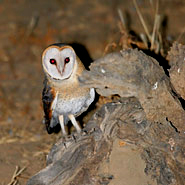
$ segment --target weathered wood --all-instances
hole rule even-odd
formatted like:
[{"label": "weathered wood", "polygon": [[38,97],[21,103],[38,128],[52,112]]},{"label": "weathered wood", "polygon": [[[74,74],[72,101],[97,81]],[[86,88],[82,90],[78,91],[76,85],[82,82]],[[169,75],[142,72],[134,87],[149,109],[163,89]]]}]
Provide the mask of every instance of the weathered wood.
[{"label": "weathered wood", "polygon": [[118,94],[122,97],[137,97],[145,111],[147,118],[151,121],[162,122],[162,123],[168,120],[176,127],[178,131],[185,132],[185,125],[184,127],[185,120],[185,112],[182,107],[178,99],[175,95],[171,86],[169,78],[165,75],[164,71],[161,67],[156,60],[148,56],[142,52],[135,49],[129,49],[109,54],[104,57],[99,59],[92,63],[90,67],[90,71],[84,73],[83,77],[79,79],[81,79],[82,83],[86,85],[86,86],[95,87],[97,92],[102,95],[105,96],[113,94]]},{"label": "weathered wood", "polygon": [[[77,136],[75,140],[71,137],[65,140],[61,139],[54,145],[48,157],[48,166],[30,179],[27,185],[48,185],[71,184],[80,184],[85,185],[104,184],[104,182],[108,183],[111,179],[106,179],[98,174],[98,169],[101,165],[102,162],[109,158],[112,148],[112,144],[115,138],[118,138],[128,143],[135,145],[140,148],[142,157],[146,162],[146,168],[145,170],[147,174],[152,176],[158,183],[164,185],[169,184],[182,184],[185,179],[184,148],[184,141],[185,137],[180,136],[168,121],[164,124],[153,122],[147,120],[144,112],[139,102],[134,98],[124,98],[119,102],[106,104],[94,115],[85,128],[85,133]],[[111,174],[113,178],[115,174]]]},{"label": "weathered wood", "polygon": [[170,76],[170,80],[174,87],[178,95],[184,99],[185,101],[185,46],[176,42],[175,42],[171,48],[172,49],[168,52],[168,56],[167,57],[169,61],[169,63],[171,67],[169,72]]},{"label": "weathered wood", "polygon": [[182,185],[185,181],[185,136],[183,132],[185,120],[185,115],[180,103],[174,94],[169,79],[165,74],[163,70],[154,59],[137,50],[126,50],[119,52],[110,54],[94,62],[91,66],[89,71],[80,79],[83,84],[96,88],[98,93],[102,95],[119,94],[122,98],[118,101],[106,104],[94,114],[83,130],[83,133],[65,138],[61,138],[52,148],[47,160],[47,167],[36,174],[28,181],[27,185],[58,185],[62,184],[71,185],[83,185],[108,184],[114,181],[116,174],[101,174],[99,169],[105,161],[110,164],[109,159],[114,148],[114,141],[118,139],[124,143],[137,147],[143,160],[146,162],[145,173],[153,178],[159,185]]}]

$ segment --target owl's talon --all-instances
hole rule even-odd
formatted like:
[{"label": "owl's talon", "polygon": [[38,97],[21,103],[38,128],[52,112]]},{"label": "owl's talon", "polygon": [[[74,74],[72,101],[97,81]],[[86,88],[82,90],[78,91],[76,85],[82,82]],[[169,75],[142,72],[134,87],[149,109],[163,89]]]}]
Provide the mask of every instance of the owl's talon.
[{"label": "owl's talon", "polygon": [[61,126],[62,134],[64,137],[68,135],[67,134],[64,123],[64,116],[62,115],[59,116],[59,121]]},{"label": "owl's talon", "polygon": [[65,148],[66,150],[67,148],[67,146],[65,141],[64,140],[63,144]]},{"label": "owl's talon", "polygon": [[81,129],[75,118],[73,114],[69,114],[68,116],[71,121],[73,125],[76,129],[78,134],[81,133]]},{"label": "owl's talon", "polygon": [[72,135],[73,140],[76,142],[76,138],[75,135]]},{"label": "owl's talon", "polygon": [[82,130],[82,135],[85,136],[83,135],[88,135],[88,132],[86,130]]}]

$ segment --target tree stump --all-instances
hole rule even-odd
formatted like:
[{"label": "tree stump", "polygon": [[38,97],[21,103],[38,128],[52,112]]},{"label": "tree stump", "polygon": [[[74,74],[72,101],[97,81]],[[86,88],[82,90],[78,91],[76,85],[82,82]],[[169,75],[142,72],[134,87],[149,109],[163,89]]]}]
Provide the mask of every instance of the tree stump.
[{"label": "tree stump", "polygon": [[[182,185],[185,181],[185,112],[178,97],[184,98],[184,94],[183,86],[185,78],[181,79],[181,82],[175,86],[171,77],[179,74],[177,67],[177,74],[173,73],[173,67],[170,71],[170,79],[164,72],[156,60],[135,49],[128,49],[106,55],[106,56],[95,61],[90,67],[90,71],[85,72],[80,79],[82,85],[95,88],[98,93],[103,96],[118,94],[121,98],[117,101],[105,104],[93,115],[84,128],[82,133],[66,138],[61,138],[52,148],[47,159],[47,167],[42,170],[28,180],[28,185],[54,185],[67,184],[74,185],[115,184],[119,184],[117,180],[121,178],[125,172],[118,169],[114,171],[111,167],[114,164],[118,165],[123,162],[121,157],[126,154],[120,152],[118,156],[114,155],[114,151],[129,146],[133,146],[135,151],[139,151],[138,155],[144,160],[144,173],[149,176],[153,180],[152,184],[168,185],[175,184]],[[185,68],[184,57],[178,55],[185,55],[185,47],[175,43],[168,55],[171,61],[172,65],[181,65],[180,70]],[[107,166],[111,169],[107,171],[102,168]],[[119,163],[113,162],[120,158]],[[178,61],[175,56],[179,56]],[[133,182],[131,178],[129,182]],[[135,167],[136,170],[140,167]],[[124,182],[119,183],[124,185]]]}]

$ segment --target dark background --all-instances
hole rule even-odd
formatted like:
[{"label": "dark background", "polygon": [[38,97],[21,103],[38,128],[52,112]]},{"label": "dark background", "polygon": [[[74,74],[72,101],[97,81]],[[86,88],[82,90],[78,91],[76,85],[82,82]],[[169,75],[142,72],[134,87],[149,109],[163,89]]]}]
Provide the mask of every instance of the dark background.
[{"label": "dark background", "polygon": [[[42,122],[43,113],[42,111],[41,96],[43,77],[44,77],[41,64],[41,55],[43,50],[49,45],[57,42],[72,43],[76,48],[80,50],[82,58],[88,54],[92,60],[102,57],[106,47],[109,43],[115,42],[117,45],[121,36],[118,26],[120,19],[118,15],[118,8],[122,11],[127,23],[129,31],[133,31],[138,35],[141,33],[145,33],[137,14],[132,0],[92,0],[94,1],[86,0],[40,0],[36,1],[24,0],[1,0],[0,3],[0,182],[6,184],[10,181],[16,165],[22,168],[26,166],[26,171],[24,171],[19,179],[20,184],[25,184],[27,179],[45,166],[45,158],[51,147],[60,135],[48,135]],[[185,1],[181,0],[161,0],[159,4],[159,13],[165,17],[164,28],[165,34],[165,38],[169,44],[178,39],[181,43],[185,43],[185,36],[179,37],[185,29]],[[155,0],[138,0],[138,5],[151,32],[154,21],[154,14]],[[82,61],[87,64],[90,61]]]}]

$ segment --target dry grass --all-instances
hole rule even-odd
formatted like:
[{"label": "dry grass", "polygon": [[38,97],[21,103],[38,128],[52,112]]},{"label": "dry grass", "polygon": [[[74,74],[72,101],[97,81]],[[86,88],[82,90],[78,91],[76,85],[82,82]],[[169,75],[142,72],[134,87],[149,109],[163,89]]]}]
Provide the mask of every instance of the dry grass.
[{"label": "dry grass", "polygon": [[[152,32],[150,33],[147,25],[145,21],[143,16],[142,15],[141,11],[137,3],[137,0],[133,0],[133,2],[140,20],[143,27],[146,35],[147,37],[148,42],[150,43],[150,47],[146,48],[149,49],[157,54],[159,54],[160,53],[163,57],[164,55],[163,42],[162,38],[161,29],[161,24],[162,20],[161,15],[157,12],[159,12],[159,0],[156,0],[156,4],[154,8],[153,1],[150,1],[150,2],[152,5],[152,13],[153,11],[155,15],[153,16],[155,17],[154,20]],[[141,38],[145,44],[146,42],[147,41],[143,39],[143,37],[142,36]]]},{"label": "dry grass", "polygon": [[143,16],[140,8],[137,3],[137,0],[133,0],[133,3],[135,7],[140,21],[143,27],[144,31],[144,32],[139,34],[137,39],[136,37],[129,34],[129,29],[127,28],[126,21],[121,10],[122,9],[118,9],[118,13],[120,20],[118,24],[119,31],[121,35],[119,42],[119,43],[114,42],[107,44],[104,50],[104,55],[111,51],[114,51],[120,47],[120,49],[124,49],[131,48],[135,45],[139,48],[141,49],[154,51],[156,54],[160,54],[164,57],[164,51],[162,35],[161,31],[162,31],[161,25],[162,21],[162,17],[159,13],[159,0],[156,0],[156,5],[152,0],[150,1],[151,5],[151,13],[151,17],[154,17],[153,23],[153,27],[151,31],[152,32],[150,32],[147,24]]},{"label": "dry grass", "polygon": [[17,185],[18,183],[18,178],[21,174],[26,168],[27,167],[23,167],[21,170],[17,165],[16,168],[11,179],[10,183],[7,184],[10,185]]}]

